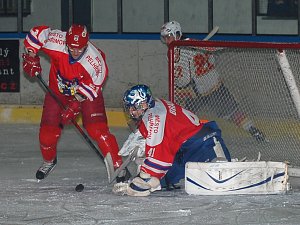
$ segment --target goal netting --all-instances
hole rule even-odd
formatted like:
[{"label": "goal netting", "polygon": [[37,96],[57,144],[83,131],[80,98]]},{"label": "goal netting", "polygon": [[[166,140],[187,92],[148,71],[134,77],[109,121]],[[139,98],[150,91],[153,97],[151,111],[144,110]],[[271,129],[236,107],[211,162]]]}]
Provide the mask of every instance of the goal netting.
[{"label": "goal netting", "polygon": [[294,165],[300,165],[300,123],[299,119],[300,107],[300,97],[298,88],[300,84],[300,44],[263,43],[245,42],[190,41],[176,41],[171,44],[168,51],[169,63],[169,99],[197,114],[200,119],[216,120],[222,130],[223,137],[230,151],[233,158],[241,158],[245,157],[249,160],[256,159],[261,152],[261,160],[287,161]]}]

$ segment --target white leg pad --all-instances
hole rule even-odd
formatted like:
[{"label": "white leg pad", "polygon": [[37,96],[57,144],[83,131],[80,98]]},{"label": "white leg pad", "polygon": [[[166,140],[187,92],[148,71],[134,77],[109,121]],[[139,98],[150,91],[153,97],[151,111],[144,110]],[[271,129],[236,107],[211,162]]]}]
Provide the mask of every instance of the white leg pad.
[{"label": "white leg pad", "polygon": [[288,165],[282,162],[261,161],[257,162],[220,162],[210,163],[190,162],[186,163],[185,170],[185,190],[188,194],[195,195],[223,195],[246,194],[279,194],[284,193],[289,190],[290,186],[288,182]]}]

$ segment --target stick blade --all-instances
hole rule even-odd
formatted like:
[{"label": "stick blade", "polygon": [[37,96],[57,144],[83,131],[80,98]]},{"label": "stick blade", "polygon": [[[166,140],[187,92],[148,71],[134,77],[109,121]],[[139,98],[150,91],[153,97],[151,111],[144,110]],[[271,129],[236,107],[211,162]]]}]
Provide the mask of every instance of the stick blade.
[{"label": "stick blade", "polygon": [[215,26],[211,31],[203,40],[206,41],[213,37],[218,31],[219,30],[219,26]]},{"label": "stick blade", "polygon": [[104,158],[104,162],[106,167],[108,178],[108,182],[110,183],[112,182],[112,178],[114,174],[114,170],[113,161],[110,153],[107,153],[106,157]]}]

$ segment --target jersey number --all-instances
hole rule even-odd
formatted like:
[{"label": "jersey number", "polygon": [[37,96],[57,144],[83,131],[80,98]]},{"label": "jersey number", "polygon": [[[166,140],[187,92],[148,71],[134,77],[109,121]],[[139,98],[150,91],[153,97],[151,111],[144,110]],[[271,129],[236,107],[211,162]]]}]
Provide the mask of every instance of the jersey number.
[{"label": "jersey number", "polygon": [[154,157],[155,149],[156,148],[150,148],[148,152],[148,157],[149,157],[153,158]]}]

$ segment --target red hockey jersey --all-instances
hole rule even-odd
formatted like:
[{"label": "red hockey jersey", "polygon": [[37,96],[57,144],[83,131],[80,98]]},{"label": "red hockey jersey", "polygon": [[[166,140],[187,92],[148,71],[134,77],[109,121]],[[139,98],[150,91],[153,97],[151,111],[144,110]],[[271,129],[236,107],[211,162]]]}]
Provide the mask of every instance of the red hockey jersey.
[{"label": "red hockey jersey", "polygon": [[147,110],[139,127],[140,132],[146,139],[146,145],[145,152],[146,158],[140,169],[149,174],[158,178],[162,178],[167,172],[172,165],[175,156],[181,145],[188,139],[197,133],[202,127],[204,123],[194,114],[178,105],[162,99],[156,99],[154,107]]},{"label": "red hockey jersey", "polygon": [[57,94],[62,94],[67,96],[74,95],[75,88],[78,84],[81,92],[82,92],[91,100],[97,97],[108,75],[108,69],[105,58],[105,54],[90,42],[89,42],[86,50],[79,59],[75,60],[70,56],[65,42],[66,32],[59,30],[53,30],[46,26],[39,26],[32,28],[24,41],[24,45],[26,49],[29,49],[36,53],[41,50],[49,56],[51,60],[51,65],[49,77],[49,87]]}]

